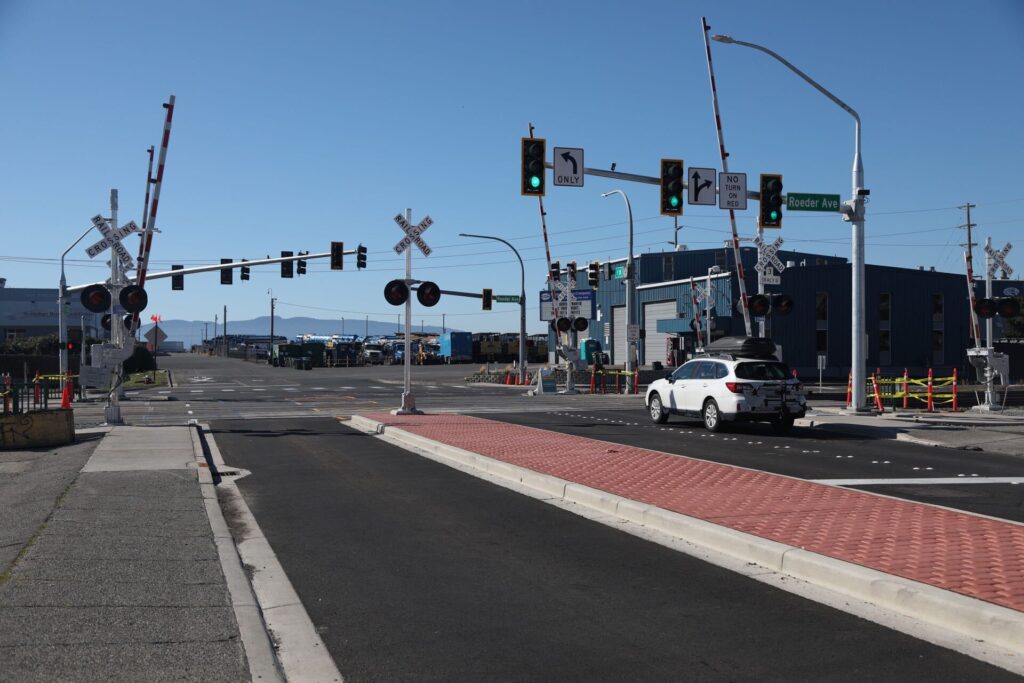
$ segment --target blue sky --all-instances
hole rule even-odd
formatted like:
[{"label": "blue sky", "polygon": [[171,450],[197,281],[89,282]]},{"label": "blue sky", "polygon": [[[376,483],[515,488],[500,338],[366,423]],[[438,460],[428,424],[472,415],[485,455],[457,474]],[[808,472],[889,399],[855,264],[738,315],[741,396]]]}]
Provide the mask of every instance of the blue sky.
[{"label": "blue sky", "polygon": [[[687,165],[720,167],[700,21],[706,15],[713,31],[773,48],[850,104],[862,115],[865,181],[869,189],[866,262],[962,272],[963,213],[954,207],[970,200],[980,239],[1018,242],[1008,262],[1024,272],[1024,191],[1021,75],[1024,71],[1024,4],[1011,0],[963,2],[634,2],[182,2],[0,0],[0,273],[11,287],[56,287],[60,253],[86,229],[91,215],[108,212],[109,188],[120,189],[120,218],[141,221],[148,147],[159,144],[167,96],[177,99],[153,254],[153,270],[303,250],[326,251],[332,239],[369,247],[369,269],[331,272],[326,261],[312,261],[308,277],[282,281],[275,266],[254,269],[251,281],[222,287],[215,272],[188,277],[184,292],[171,292],[169,280],[152,281],[148,314],[208,321],[226,305],[233,320],[266,315],[272,287],[280,315],[393,320],[398,310],[384,303],[382,287],[405,267],[391,248],[401,235],[391,218],[407,207],[436,221],[424,236],[435,252],[414,259],[414,275],[452,289],[518,293],[519,266],[505,246],[457,237],[463,231],[509,238],[527,260],[530,331],[540,331],[536,299],[546,268],[536,200],[519,196],[519,141],[532,121],[549,145],[585,147],[586,165],[656,176],[660,157],[683,157]],[[786,190],[849,195],[854,129],[850,117],[769,57],[745,48],[712,44],[731,171],[784,173]],[[624,205],[618,197],[601,199],[601,192],[621,187],[634,205],[637,252],[671,248],[672,219],[658,215],[657,187],[589,177],[583,189],[549,187],[545,201],[553,259],[585,261],[624,256],[627,243]],[[849,226],[836,215],[788,212],[781,233],[790,248],[849,257]],[[519,308],[508,304],[484,314],[475,300],[446,298],[433,310],[414,305],[413,320],[475,330],[517,330]],[[728,214],[713,207],[686,207],[680,241],[695,249],[719,246],[729,233]],[[83,244],[69,255],[69,284],[103,279],[103,259],[88,260]],[[739,219],[741,234],[754,233],[756,202]]]}]

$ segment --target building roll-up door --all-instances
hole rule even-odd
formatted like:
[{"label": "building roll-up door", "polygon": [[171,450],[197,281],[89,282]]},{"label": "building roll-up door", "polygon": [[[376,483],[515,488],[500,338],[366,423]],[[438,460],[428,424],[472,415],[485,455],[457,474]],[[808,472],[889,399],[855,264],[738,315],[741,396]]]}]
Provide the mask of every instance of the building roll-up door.
[{"label": "building roll-up door", "polygon": [[612,308],[612,344],[611,359],[614,364],[625,364],[627,355],[626,335],[627,327],[626,310],[625,306],[616,306]]},{"label": "building roll-up door", "polygon": [[671,335],[657,331],[657,321],[667,319],[675,320],[677,316],[677,304],[675,300],[644,304],[644,326],[645,332],[644,349],[645,355],[643,361],[645,365],[650,365],[656,361],[666,364],[666,341]]}]

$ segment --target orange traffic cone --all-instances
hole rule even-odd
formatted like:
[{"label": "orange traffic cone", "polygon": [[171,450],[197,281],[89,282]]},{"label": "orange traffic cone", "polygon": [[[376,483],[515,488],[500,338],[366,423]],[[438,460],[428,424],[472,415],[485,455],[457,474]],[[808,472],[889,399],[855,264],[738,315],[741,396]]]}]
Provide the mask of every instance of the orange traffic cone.
[{"label": "orange traffic cone", "polygon": [[67,377],[62,392],[61,405],[61,409],[71,409],[72,381],[70,377]]}]

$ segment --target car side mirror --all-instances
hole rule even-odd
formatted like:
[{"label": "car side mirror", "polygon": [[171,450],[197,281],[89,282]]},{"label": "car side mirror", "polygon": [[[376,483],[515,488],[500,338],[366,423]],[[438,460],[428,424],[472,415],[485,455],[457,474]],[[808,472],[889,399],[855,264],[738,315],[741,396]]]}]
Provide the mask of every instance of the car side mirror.
[{"label": "car side mirror", "polygon": [[669,381],[670,383],[674,383],[674,377],[673,373],[668,373],[665,375],[665,379]]}]

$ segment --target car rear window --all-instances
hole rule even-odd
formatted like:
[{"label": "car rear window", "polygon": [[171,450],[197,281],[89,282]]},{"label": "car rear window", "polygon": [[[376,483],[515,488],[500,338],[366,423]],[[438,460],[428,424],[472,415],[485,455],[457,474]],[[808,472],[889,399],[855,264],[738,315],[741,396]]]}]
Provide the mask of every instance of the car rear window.
[{"label": "car rear window", "polygon": [[740,379],[753,380],[782,380],[789,379],[791,375],[789,367],[785,363],[774,361],[749,361],[737,364],[735,371],[736,377]]}]

